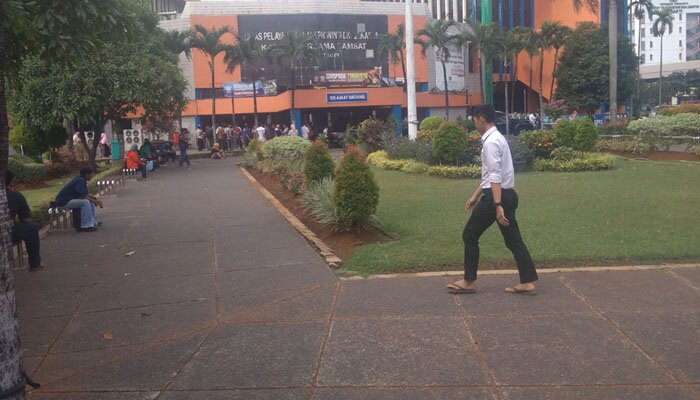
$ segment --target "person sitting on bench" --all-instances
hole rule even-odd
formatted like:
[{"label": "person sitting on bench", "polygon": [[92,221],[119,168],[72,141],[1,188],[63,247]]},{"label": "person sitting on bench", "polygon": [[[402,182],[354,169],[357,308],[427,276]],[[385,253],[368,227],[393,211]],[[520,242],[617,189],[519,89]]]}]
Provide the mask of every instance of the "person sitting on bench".
[{"label": "person sitting on bench", "polygon": [[134,143],[126,154],[126,166],[128,169],[132,169],[140,171],[142,180],[147,180],[147,170],[146,163],[139,157],[138,146]]},{"label": "person sitting on bench", "polygon": [[102,202],[94,196],[89,194],[87,183],[93,177],[93,170],[89,167],[85,167],[80,170],[80,175],[74,178],[63,187],[56,197],[55,201],[56,205],[65,209],[80,209],[81,213],[80,231],[87,232],[92,232],[97,230],[98,223],[96,217],[96,206],[103,208]]},{"label": "person sitting on bench", "polygon": [[14,174],[8,170],[5,176],[5,181],[8,205],[10,217],[12,224],[12,240],[14,244],[24,240],[25,244],[29,263],[28,271],[33,271],[40,270],[43,266],[41,263],[39,230],[38,225],[32,223],[32,216],[31,211],[25,198],[20,192],[12,190]]}]

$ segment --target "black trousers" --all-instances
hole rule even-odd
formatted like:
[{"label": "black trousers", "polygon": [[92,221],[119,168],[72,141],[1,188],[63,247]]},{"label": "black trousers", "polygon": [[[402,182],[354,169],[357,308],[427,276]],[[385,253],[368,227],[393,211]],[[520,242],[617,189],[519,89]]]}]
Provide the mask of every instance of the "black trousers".
[{"label": "black trousers", "polygon": [[12,238],[13,242],[24,241],[28,256],[29,266],[33,268],[39,266],[41,263],[40,248],[40,241],[38,231],[38,225],[32,223],[20,222],[13,225],[12,234]]},{"label": "black trousers", "polygon": [[[463,239],[465,247],[464,259],[465,269],[465,279],[469,281],[476,281],[479,259],[479,240],[482,235],[496,220],[496,210],[493,204],[493,197],[490,189],[485,189],[483,195],[475,206],[463,232]],[[522,239],[515,214],[518,206],[518,195],[513,189],[503,189],[501,201],[506,217],[509,221],[509,227],[499,226],[507,248],[511,251],[515,259],[519,273],[521,283],[535,282],[538,278],[535,267],[528,250]]]}]

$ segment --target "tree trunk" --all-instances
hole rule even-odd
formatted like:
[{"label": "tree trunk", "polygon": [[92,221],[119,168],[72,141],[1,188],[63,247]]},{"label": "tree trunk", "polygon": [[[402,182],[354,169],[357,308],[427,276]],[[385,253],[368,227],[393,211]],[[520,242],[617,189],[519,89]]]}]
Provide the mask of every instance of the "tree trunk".
[{"label": "tree trunk", "polygon": [[543,111],[543,77],[544,55],[544,49],[540,53],[540,59],[539,82],[539,86],[538,84],[539,92],[539,115],[540,129],[543,129],[543,122],[544,118]]},{"label": "tree trunk", "polygon": [[484,89],[484,81],[483,70],[482,66],[483,54],[480,48],[479,53],[479,66],[480,86],[482,100],[481,102],[483,103],[485,98]]},{"label": "tree trunk", "polygon": [[215,119],[216,111],[216,106],[215,99],[216,101],[215,92],[216,92],[215,87],[215,73],[214,58],[212,55],[211,73],[212,101],[212,131],[215,137],[216,133],[216,123]]},{"label": "tree trunk", "polygon": [[[640,67],[641,63],[641,59],[638,55],[637,60],[637,67],[636,98],[637,108],[639,108],[638,103],[639,105],[640,88],[641,74]],[[641,42],[641,18],[638,22],[637,30],[638,36],[637,54],[641,53],[640,52]]]},{"label": "tree trunk", "polygon": [[554,89],[555,75],[557,69],[558,63],[558,53],[559,49],[557,48],[555,51],[554,63],[552,75],[552,79],[550,89],[550,103],[551,103],[555,101]]},{"label": "tree trunk", "polygon": [[505,110],[506,130],[506,135],[510,135],[509,112],[509,101],[508,86],[507,84],[508,80],[506,80],[505,95]]},{"label": "tree trunk", "polygon": [[609,14],[608,28],[609,50],[609,57],[610,61],[609,70],[609,88],[610,120],[613,121],[617,119],[617,38],[617,0],[609,0]]},{"label": "tree trunk", "polygon": [[296,86],[295,81],[295,73],[294,62],[293,60],[291,67],[291,81],[292,79],[291,85],[292,83],[291,90],[291,99],[290,118],[291,122],[290,123],[290,127],[293,123],[293,126],[294,124],[296,129],[300,129],[300,127],[296,127],[295,118],[295,90]]},{"label": "tree trunk", "polygon": [[659,78],[659,100],[658,102],[659,110],[662,104],[662,81],[663,75],[662,77],[663,65],[663,35],[664,37],[663,33],[660,37],[660,57]]},{"label": "tree trunk", "polygon": [[[0,392],[22,385],[22,391],[6,398],[10,400],[24,399],[23,372],[22,359],[13,275],[11,264],[12,254],[11,224],[7,202],[6,190],[4,177],[7,169],[9,146],[9,127],[7,115],[5,95],[5,80],[0,78],[0,231],[1,236],[0,249],[0,350]],[[5,55],[5,26],[3,22],[0,26],[0,77],[4,77]],[[4,1],[0,6],[0,21],[5,21]]]},{"label": "tree trunk", "polygon": [[232,124],[235,128],[236,123],[235,104],[235,89],[232,85],[231,99],[232,111]]},{"label": "tree trunk", "polygon": [[405,94],[407,91],[407,86],[408,82],[407,77],[405,62],[404,58],[405,58],[403,50],[399,50],[399,52],[401,63],[404,80],[404,83],[403,90]]},{"label": "tree trunk", "polygon": [[512,70],[511,89],[511,102],[510,107],[511,111],[514,111],[515,107],[515,89],[517,78],[517,61],[518,55],[514,56],[512,66],[513,66]]},{"label": "tree trunk", "polygon": [[254,123],[256,127],[259,126],[258,112],[257,101],[257,90],[256,86],[257,78],[257,73],[254,72],[253,77],[253,92],[254,112]]},{"label": "tree trunk", "polygon": [[444,84],[445,86],[444,88],[445,104],[446,120],[449,120],[449,95],[447,78],[445,61],[441,60],[442,67],[443,71]]},{"label": "tree trunk", "polygon": [[526,112],[528,112],[530,107],[529,99],[531,91],[532,91],[533,77],[533,70],[534,56],[530,56],[530,66],[529,83],[529,87],[527,93],[527,108]]}]

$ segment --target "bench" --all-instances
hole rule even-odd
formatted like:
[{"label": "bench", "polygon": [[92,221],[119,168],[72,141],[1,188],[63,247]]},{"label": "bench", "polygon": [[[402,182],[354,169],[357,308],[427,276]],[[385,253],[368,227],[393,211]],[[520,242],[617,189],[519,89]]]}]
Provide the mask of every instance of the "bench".
[{"label": "bench", "polygon": [[14,269],[25,269],[25,259],[26,253],[25,249],[23,245],[23,241],[12,242],[12,261]]},{"label": "bench", "polygon": [[81,223],[81,212],[79,208],[75,209],[66,209],[62,207],[58,207],[55,202],[51,202],[50,207],[48,210],[49,218],[49,228],[51,231],[66,230],[72,228],[74,228],[76,232],[80,231]]}]

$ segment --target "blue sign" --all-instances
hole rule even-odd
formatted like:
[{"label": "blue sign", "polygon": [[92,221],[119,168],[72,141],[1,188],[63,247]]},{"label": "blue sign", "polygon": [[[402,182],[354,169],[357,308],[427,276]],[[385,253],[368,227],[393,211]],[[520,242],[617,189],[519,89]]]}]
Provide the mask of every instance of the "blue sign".
[{"label": "blue sign", "polygon": [[368,92],[356,92],[352,93],[327,93],[327,103],[345,103],[364,102],[368,102]]},{"label": "blue sign", "polygon": [[[228,82],[223,84],[224,97],[227,98],[235,97],[236,98],[253,97],[253,82]],[[273,96],[277,94],[277,86],[275,80],[269,81],[263,81],[259,80],[255,82],[256,93],[257,96]]]}]

